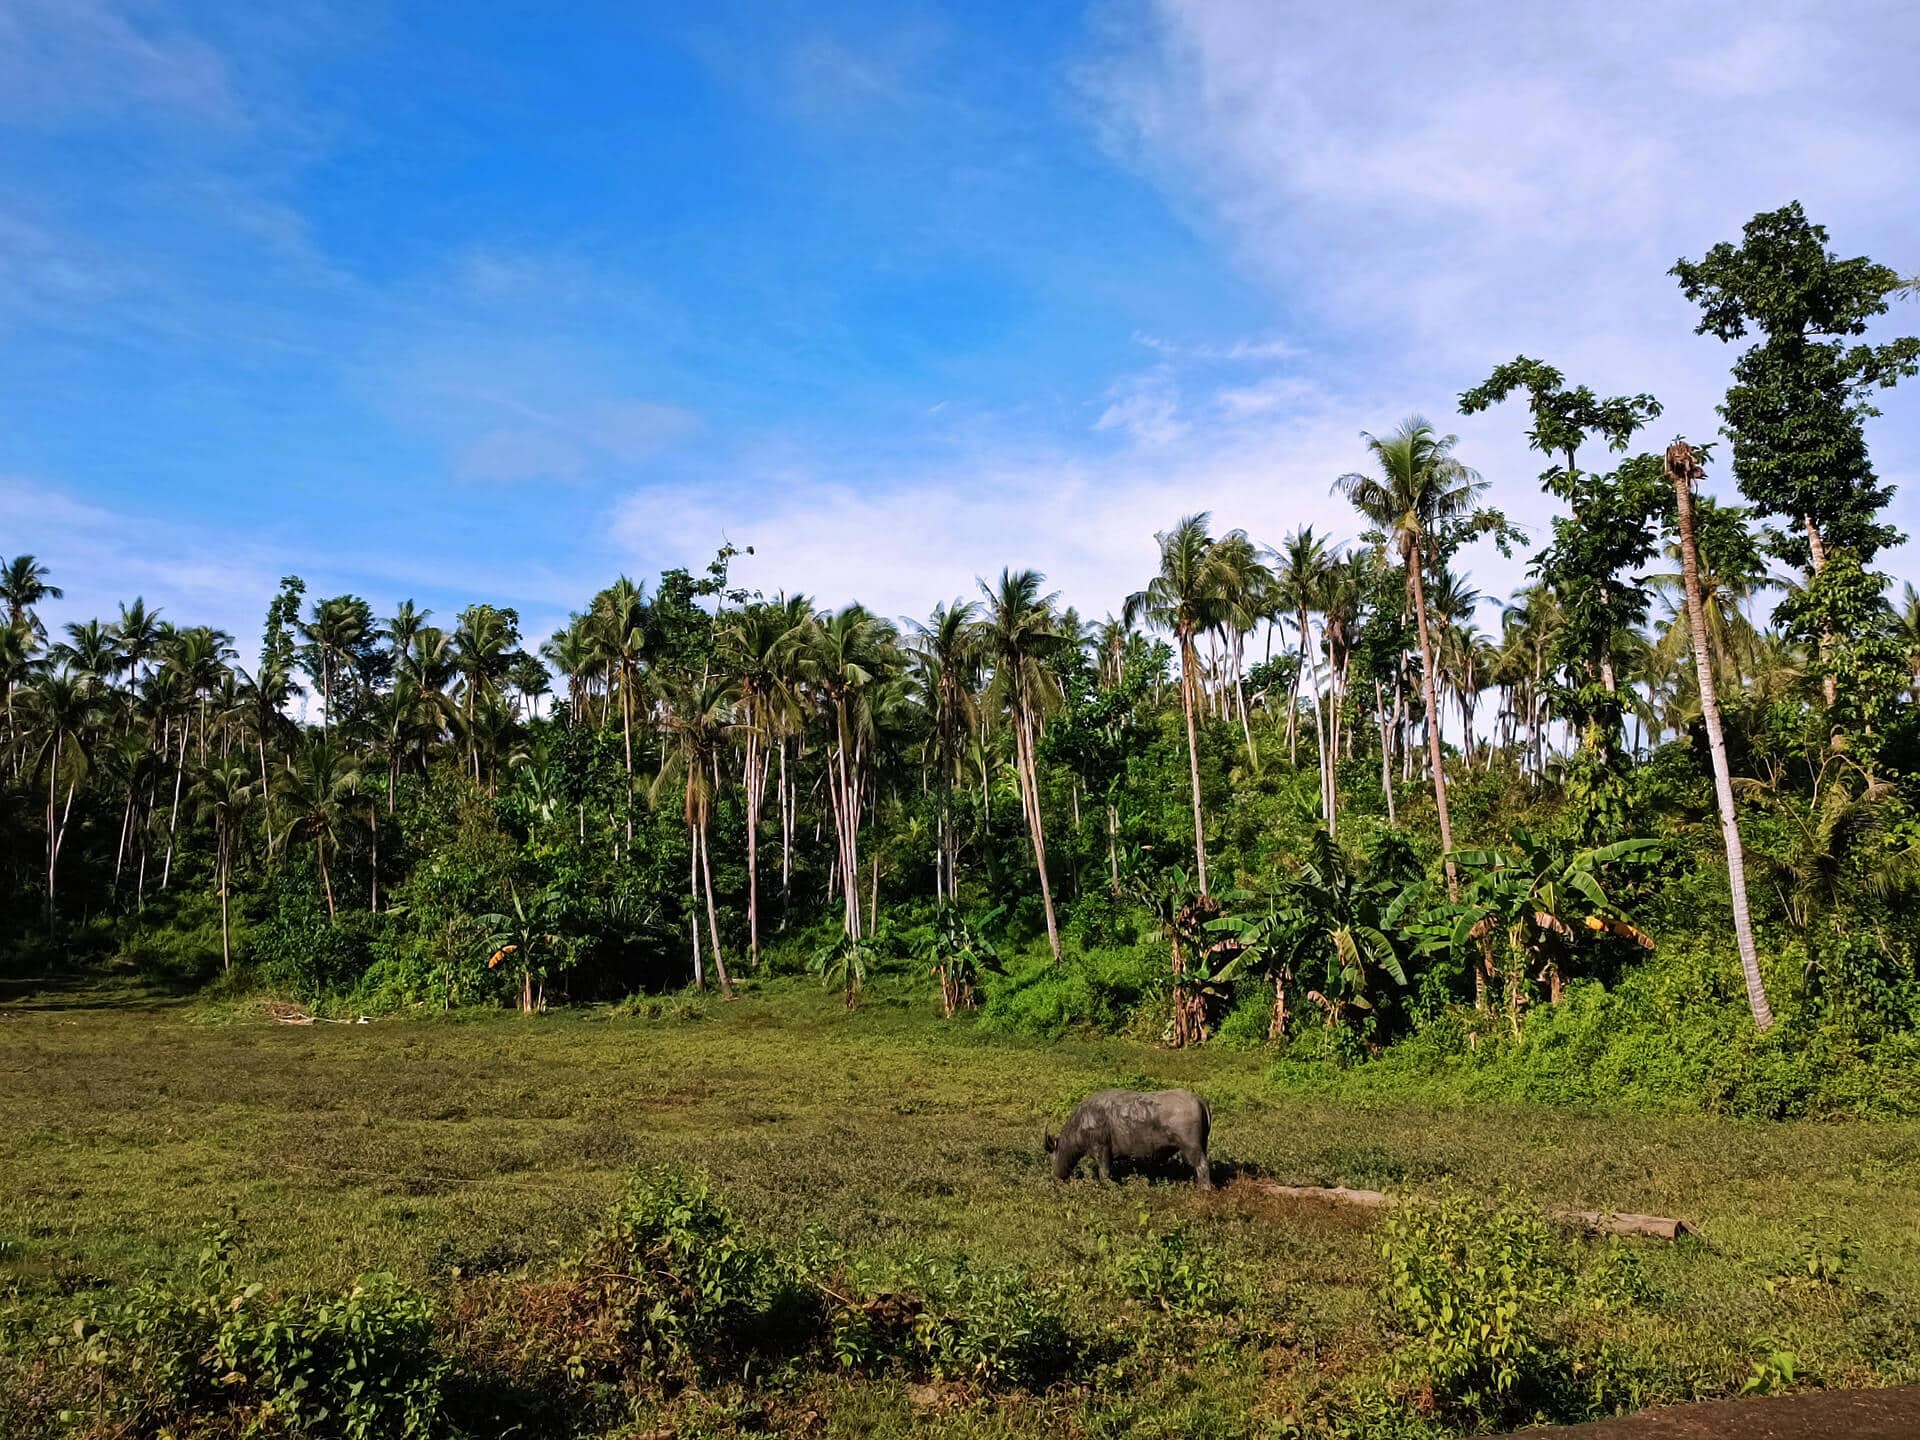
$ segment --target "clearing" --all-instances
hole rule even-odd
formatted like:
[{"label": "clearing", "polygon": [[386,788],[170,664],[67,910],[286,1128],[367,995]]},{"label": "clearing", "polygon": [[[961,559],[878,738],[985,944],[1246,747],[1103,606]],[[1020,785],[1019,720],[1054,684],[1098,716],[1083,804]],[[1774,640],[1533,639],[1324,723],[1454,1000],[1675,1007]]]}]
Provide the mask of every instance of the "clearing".
[{"label": "clearing", "polygon": [[1215,1193],[1137,1178],[1115,1187],[1048,1182],[1039,1138],[1081,1095],[1104,1084],[1192,1085],[1213,1103],[1216,1161],[1283,1180],[1418,1192],[1453,1182],[1489,1199],[1506,1191],[1547,1208],[1632,1210],[1684,1217],[1701,1239],[1636,1243],[1647,1303],[1591,1321],[1633,1352],[1662,1359],[1633,1392],[1641,1404],[1737,1392],[1757,1359],[1790,1351],[1797,1385],[1854,1386],[1912,1381],[1920,1361],[1920,1125],[1756,1124],[1699,1116],[1345,1102],[1277,1093],[1259,1052],[1170,1052],[1118,1039],[1015,1041],[940,1022],[928,997],[871,992],[854,1012],[807,986],[773,983],[736,1001],[665,999],[624,1014],[596,1011],[281,1025],[251,1007],[222,1015],[195,1006],[80,990],[0,995],[0,1301],[17,1335],[72,1314],[78,1292],[190,1261],[209,1225],[232,1227],[245,1271],[276,1287],[336,1286],[379,1268],[441,1295],[462,1275],[552,1264],[575,1245],[635,1168],[673,1160],[707,1168],[749,1224],[781,1239],[815,1235],[881,1261],[919,1255],[1023,1267],[1089,1313],[1114,1310],[1092,1282],[1108,1246],[1153,1227],[1183,1226],[1220,1253],[1263,1338],[1192,1350],[1177,1364],[1133,1368],[1070,1394],[930,1411],[921,1386],[829,1380],[818,1403],[831,1429],[868,1427],[1237,1434],[1269,1429],[1383,1354],[1374,1214],[1229,1186]]}]

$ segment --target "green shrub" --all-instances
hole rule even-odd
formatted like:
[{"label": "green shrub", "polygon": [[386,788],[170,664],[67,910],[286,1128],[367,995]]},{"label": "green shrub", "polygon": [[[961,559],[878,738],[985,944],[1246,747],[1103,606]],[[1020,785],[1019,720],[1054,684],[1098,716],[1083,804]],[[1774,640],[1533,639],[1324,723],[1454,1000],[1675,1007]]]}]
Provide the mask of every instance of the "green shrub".
[{"label": "green shrub", "polygon": [[1049,956],[1035,956],[1009,965],[1007,975],[989,977],[980,1023],[987,1030],[1056,1038],[1070,1029],[1121,1030],[1139,1006],[1165,988],[1167,977],[1166,954],[1148,945],[1124,950],[1107,950],[1068,955],[1064,964],[1056,966]]},{"label": "green shrub", "polygon": [[1168,1314],[1194,1316],[1220,1312],[1227,1303],[1226,1266],[1221,1254],[1195,1241],[1183,1227],[1162,1231],[1151,1229],[1143,1215],[1140,1242],[1128,1249],[1116,1250],[1101,1243],[1108,1252],[1108,1267],[1119,1291]]},{"label": "green shrub", "polygon": [[571,1306],[574,1318],[568,1367],[574,1377],[650,1381],[726,1373],[756,1356],[770,1356],[804,1347],[818,1330],[818,1297],[770,1248],[749,1241],[706,1177],[665,1169],[634,1179],[573,1268]]},{"label": "green shrub", "polygon": [[975,1270],[963,1260],[947,1265],[922,1265],[918,1278],[923,1304],[912,1325],[912,1340],[930,1372],[937,1378],[969,1380],[988,1388],[1043,1389],[1068,1375],[1077,1363],[1079,1348],[1053,1297],[1017,1272]]},{"label": "green shrub", "polygon": [[1453,1192],[1432,1203],[1410,1203],[1388,1215],[1381,1228],[1380,1252],[1386,1267],[1384,1298],[1390,1323],[1403,1339],[1394,1365],[1400,1377],[1432,1396],[1436,1409],[1463,1420],[1498,1423],[1537,1412],[1566,1368],[1549,1333],[1556,1309],[1570,1292],[1572,1273],[1567,1252],[1538,1215],[1508,1204],[1490,1211],[1468,1196]]},{"label": "green shrub", "polygon": [[102,1376],[101,1392],[133,1429],[230,1416],[246,1433],[284,1434],[322,1440],[427,1440],[439,1432],[447,1365],[435,1345],[434,1313],[429,1304],[382,1275],[364,1277],[343,1294],[264,1299],[261,1285],[234,1280],[224,1235],[204,1253],[194,1284],[147,1286],[100,1308],[74,1326],[83,1358]]}]

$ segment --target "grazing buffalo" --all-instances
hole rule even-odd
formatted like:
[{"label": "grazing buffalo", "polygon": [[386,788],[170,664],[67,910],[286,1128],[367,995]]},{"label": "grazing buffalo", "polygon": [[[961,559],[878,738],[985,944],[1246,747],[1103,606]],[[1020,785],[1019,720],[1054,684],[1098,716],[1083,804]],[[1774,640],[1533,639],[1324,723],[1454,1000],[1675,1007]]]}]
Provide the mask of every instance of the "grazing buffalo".
[{"label": "grazing buffalo", "polygon": [[1212,1186],[1207,1150],[1210,1131],[1210,1112],[1204,1099],[1190,1090],[1143,1092],[1112,1089],[1093,1093],[1076,1108],[1057,1137],[1049,1133],[1044,1139],[1057,1182],[1070,1179],[1082,1158],[1091,1158],[1101,1181],[1111,1179],[1114,1160],[1142,1161],[1176,1150],[1193,1170],[1196,1183],[1203,1188]]}]

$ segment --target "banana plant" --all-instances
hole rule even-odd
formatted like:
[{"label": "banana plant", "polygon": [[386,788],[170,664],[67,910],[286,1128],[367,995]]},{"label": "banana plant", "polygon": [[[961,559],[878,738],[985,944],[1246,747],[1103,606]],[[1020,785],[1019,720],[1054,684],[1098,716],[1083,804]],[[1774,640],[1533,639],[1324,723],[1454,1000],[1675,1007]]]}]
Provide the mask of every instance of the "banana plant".
[{"label": "banana plant", "polygon": [[1558,1004],[1565,986],[1562,963],[1585,933],[1618,935],[1650,950],[1655,942],[1608,897],[1601,879],[1607,866],[1649,861],[1662,849],[1653,839],[1630,839],[1566,853],[1517,828],[1509,848],[1454,851],[1451,857],[1456,868],[1469,879],[1457,904],[1450,906],[1453,918],[1450,948],[1463,957],[1471,944],[1504,936],[1508,958],[1506,970],[1509,1019],[1517,1031],[1529,977],[1547,983],[1551,1002]]},{"label": "banana plant", "polygon": [[958,1010],[974,1008],[983,972],[1002,973],[1004,968],[997,950],[980,931],[998,917],[1004,907],[996,907],[982,918],[978,926],[972,924],[953,906],[944,906],[941,911],[928,952],[933,973],[939,981],[944,1017],[950,1019]]},{"label": "banana plant", "polygon": [[[1226,934],[1225,962],[1210,978],[1221,985],[1245,973],[1261,973],[1275,985],[1275,1006],[1269,1038],[1283,1038],[1288,1023],[1287,996],[1293,985],[1307,983],[1306,998],[1320,1007],[1329,1027],[1346,1023],[1351,1012],[1372,1012],[1380,974],[1405,987],[1408,978],[1393,938],[1395,908],[1408,891],[1356,871],[1323,828],[1314,833],[1312,858],[1266,896],[1264,908],[1236,909],[1209,922],[1209,929]],[[1240,892],[1230,892],[1228,903],[1255,898]]]}]

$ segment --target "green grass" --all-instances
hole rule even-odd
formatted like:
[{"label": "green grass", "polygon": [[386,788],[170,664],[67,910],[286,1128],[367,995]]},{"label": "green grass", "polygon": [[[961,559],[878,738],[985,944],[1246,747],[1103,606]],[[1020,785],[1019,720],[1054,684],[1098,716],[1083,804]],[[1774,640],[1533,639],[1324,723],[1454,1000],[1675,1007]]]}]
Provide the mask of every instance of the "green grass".
[{"label": "green grass", "polygon": [[[1542,1107],[1441,1107],[1282,1095],[1259,1051],[1170,1053],[1115,1038],[1023,1043],[939,1022],[931,996],[876,985],[856,1012],[804,984],[777,983],[732,1002],[674,999],[617,1011],[383,1019],[366,1025],[283,1026],[247,1003],[226,1010],[82,989],[0,997],[0,1342],[18,1353],[80,1311],[87,1294],[189,1264],[209,1224],[232,1224],[245,1272],[282,1291],[341,1286],[363,1271],[390,1270],[444,1302],[475,1273],[547,1271],[574,1250],[634,1169],[670,1160],[707,1168],[752,1229],[776,1240],[836,1244],[882,1268],[921,1256],[1018,1267],[1062,1291],[1089,1334],[1165,1326],[1103,1279],[1102,1236],[1123,1247],[1141,1224],[1186,1227],[1222,1257],[1240,1329],[1209,1322],[1090,1384],[993,1405],[929,1398],[897,1382],[819,1379],[797,1400],[834,1433],[945,1428],[955,1433],[1268,1434],[1385,1358],[1373,1220],[1363,1211],[1277,1200],[1243,1184],[1204,1195],[1181,1183],[1050,1184],[1039,1141],[1079,1096],[1103,1084],[1188,1084],[1213,1102],[1216,1159],[1285,1180],[1431,1192],[1451,1182],[1492,1200],[1504,1191],[1547,1208],[1608,1208],[1679,1215],[1700,1227],[1704,1240],[1638,1246],[1651,1297],[1643,1306],[1583,1322],[1620,1349],[1627,1397],[1640,1403],[1738,1390],[1756,1353],[1792,1351],[1804,1384],[1867,1384],[1920,1379],[1920,1124],[1778,1124]],[[1812,1250],[1850,1256],[1837,1284],[1780,1283]]]}]

